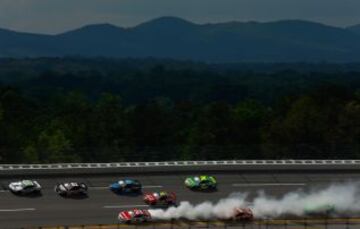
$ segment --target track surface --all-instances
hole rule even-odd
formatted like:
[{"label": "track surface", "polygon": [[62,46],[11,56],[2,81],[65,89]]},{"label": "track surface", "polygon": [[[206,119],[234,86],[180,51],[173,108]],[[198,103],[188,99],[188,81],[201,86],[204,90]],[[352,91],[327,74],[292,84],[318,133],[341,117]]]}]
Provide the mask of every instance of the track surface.
[{"label": "track surface", "polygon": [[[36,226],[76,225],[89,224],[110,224],[117,223],[117,214],[120,210],[132,208],[136,207],[141,208],[146,207],[142,201],[142,196],[120,196],[113,193],[108,190],[108,185],[113,182],[124,177],[110,175],[110,176],[87,177],[85,176],[78,177],[46,178],[26,177],[31,179],[35,179],[39,181],[43,188],[42,196],[34,197],[23,197],[15,196],[6,190],[8,183],[14,180],[6,179],[0,179],[0,217],[0,229],[9,229]],[[360,173],[332,174],[328,173],[324,174],[302,174],[298,173],[290,174],[250,174],[238,173],[228,174],[220,173],[215,175],[219,183],[217,192],[207,193],[193,192],[186,189],[183,184],[186,175],[165,175],[131,176],[131,178],[139,179],[142,183],[144,187],[144,192],[163,190],[175,191],[179,201],[187,200],[195,204],[208,200],[215,202],[220,199],[226,197],[230,194],[236,192],[244,192],[255,193],[260,190],[264,190],[269,194],[276,196],[280,196],[290,191],[300,189],[298,188],[308,189],[314,187],[326,186],[332,182],[355,181],[360,180]],[[60,198],[53,190],[55,183],[64,181],[81,181],[86,182],[89,186],[89,198],[81,199]]]}]

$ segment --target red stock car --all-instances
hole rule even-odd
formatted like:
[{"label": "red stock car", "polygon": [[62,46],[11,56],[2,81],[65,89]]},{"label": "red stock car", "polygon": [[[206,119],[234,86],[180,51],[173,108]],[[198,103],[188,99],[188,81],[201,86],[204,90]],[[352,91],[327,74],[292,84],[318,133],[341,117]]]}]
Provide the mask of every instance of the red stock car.
[{"label": "red stock car", "polygon": [[231,219],[233,220],[244,221],[251,221],[255,218],[254,217],[252,210],[249,208],[235,208],[234,211],[234,213]]},{"label": "red stock car", "polygon": [[151,220],[151,215],[149,211],[148,210],[144,210],[134,209],[133,210],[123,211],[119,213],[118,218],[120,222],[127,223],[141,223],[146,222]]},{"label": "red stock car", "polygon": [[144,201],[146,204],[154,206],[155,205],[168,206],[172,205],[176,205],[176,197],[175,193],[171,192],[168,192],[163,191],[159,192],[147,193],[144,195]]}]

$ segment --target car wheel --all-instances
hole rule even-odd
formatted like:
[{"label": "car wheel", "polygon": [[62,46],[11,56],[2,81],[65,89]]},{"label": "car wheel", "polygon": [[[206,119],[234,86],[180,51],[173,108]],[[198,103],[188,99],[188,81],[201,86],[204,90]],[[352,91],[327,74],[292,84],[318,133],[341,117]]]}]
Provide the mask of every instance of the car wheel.
[{"label": "car wheel", "polygon": [[58,192],[59,195],[63,197],[66,197],[67,195],[67,193],[65,192],[60,192],[62,191]]},{"label": "car wheel", "polygon": [[11,190],[10,191],[15,195],[19,195],[21,193],[19,191]]}]

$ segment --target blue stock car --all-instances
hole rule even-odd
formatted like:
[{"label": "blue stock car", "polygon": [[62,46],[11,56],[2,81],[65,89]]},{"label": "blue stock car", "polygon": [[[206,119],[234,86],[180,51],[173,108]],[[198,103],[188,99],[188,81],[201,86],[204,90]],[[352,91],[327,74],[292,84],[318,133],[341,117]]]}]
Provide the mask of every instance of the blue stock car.
[{"label": "blue stock car", "polygon": [[110,185],[110,190],[116,193],[140,193],[142,188],[142,187],[141,183],[137,180],[133,179],[122,179],[124,180],[120,180]]}]

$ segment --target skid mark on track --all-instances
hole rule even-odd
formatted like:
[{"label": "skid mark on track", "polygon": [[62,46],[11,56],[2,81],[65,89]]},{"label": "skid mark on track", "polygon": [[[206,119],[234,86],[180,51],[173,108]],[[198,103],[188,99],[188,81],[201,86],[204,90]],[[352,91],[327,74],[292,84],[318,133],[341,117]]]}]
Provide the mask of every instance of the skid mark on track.
[{"label": "skid mark on track", "polygon": [[106,205],[108,206],[104,206],[103,208],[110,209],[120,209],[129,208],[144,207],[150,207],[147,205]]},{"label": "skid mark on track", "polygon": [[241,184],[232,184],[233,187],[253,187],[270,186],[305,186],[308,184],[304,183],[245,183]]},{"label": "skid mark on track", "polygon": [[0,209],[0,212],[19,212],[30,211],[34,211],[37,209],[33,208],[21,208],[17,209]]},{"label": "skid mark on track", "polygon": [[[161,185],[146,185],[141,187],[144,189],[159,188],[163,188],[163,186]],[[104,186],[100,187],[89,187],[90,191],[91,189],[96,190],[108,190],[109,188],[109,186]]]}]

